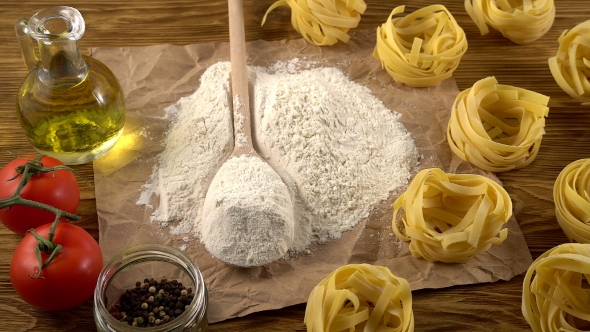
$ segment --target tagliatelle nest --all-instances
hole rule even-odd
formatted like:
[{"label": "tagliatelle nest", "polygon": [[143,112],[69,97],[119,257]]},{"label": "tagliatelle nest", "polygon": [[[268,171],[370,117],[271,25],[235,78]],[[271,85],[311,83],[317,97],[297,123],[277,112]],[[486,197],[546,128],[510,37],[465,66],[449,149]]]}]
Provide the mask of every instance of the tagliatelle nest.
[{"label": "tagliatelle nest", "polygon": [[448,10],[443,5],[433,5],[418,10],[404,17],[391,18],[395,15],[404,12],[405,6],[398,6],[391,13],[387,21],[377,29],[377,40],[374,52],[374,57],[380,60],[382,65],[395,80],[410,86],[423,87],[436,85],[445,79],[450,78],[458,66],[463,55],[467,49],[467,41],[463,30]]},{"label": "tagliatelle nest", "polygon": [[[438,261],[450,263],[463,263],[477,254],[489,249],[492,244],[498,245],[506,239],[508,230],[502,228],[512,215],[512,205],[509,195],[499,184],[484,176],[468,174],[448,174],[437,168],[421,170],[414,178],[405,192],[397,198],[393,205],[394,209],[392,228],[397,237],[404,241],[410,241],[409,248],[414,257],[422,257],[429,261]],[[397,216],[402,208],[405,212],[402,218],[404,228],[400,230],[397,224]]]},{"label": "tagliatelle nest", "polygon": [[574,162],[565,167],[560,173],[555,182],[553,193],[557,221],[567,236],[570,241],[575,241],[581,243],[590,243],[590,194],[589,190],[590,186],[590,159],[582,159]]},{"label": "tagliatelle nest", "polygon": [[280,0],[271,5],[267,11],[262,21],[263,26],[267,16],[271,11],[280,6],[289,6],[291,9],[291,21],[294,28],[308,41],[313,44],[321,46],[335,44],[339,40],[346,43],[350,38],[347,33],[352,28],[357,27],[362,14],[366,9],[366,3],[362,0]]},{"label": "tagliatelle nest", "polygon": [[522,313],[534,332],[588,331],[590,327],[590,290],[589,286],[590,268],[590,244],[581,244],[567,243],[558,246],[546,252],[534,261],[527,271],[523,284],[522,301]]},{"label": "tagliatelle nest", "polygon": [[582,101],[582,105],[590,106],[590,19],[576,26],[570,30],[565,30],[558,39],[559,45],[558,51],[556,56],[549,59],[549,65],[552,74],[559,86],[567,93],[575,99]]},{"label": "tagliatelle nest", "polygon": [[518,44],[525,44],[533,42],[543,36],[551,27],[554,21],[555,15],[555,6],[553,0],[465,0],[465,8],[468,14],[478,27],[482,36],[489,32],[487,25],[501,32],[503,36]]},{"label": "tagliatelle nest", "polygon": [[410,332],[414,331],[414,322],[411,291],[409,284],[405,279],[395,276],[385,267],[362,264],[350,264],[337,269],[320,282],[312,291],[308,300],[304,320],[308,332],[369,331],[387,331]]},{"label": "tagliatelle nest", "polygon": [[485,170],[493,172],[501,172],[524,167],[531,163],[536,157],[544,134],[545,118],[548,114],[548,97],[532,91],[516,87],[498,84],[494,77],[487,77],[475,83],[472,88],[466,89],[458,95],[452,108],[447,130],[447,139],[453,152],[462,159],[471,163]]}]

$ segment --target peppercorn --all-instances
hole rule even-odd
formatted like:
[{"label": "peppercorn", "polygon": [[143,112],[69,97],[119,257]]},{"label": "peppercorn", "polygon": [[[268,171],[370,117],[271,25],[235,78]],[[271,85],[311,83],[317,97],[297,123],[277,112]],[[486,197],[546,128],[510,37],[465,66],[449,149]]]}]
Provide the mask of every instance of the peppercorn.
[{"label": "peppercorn", "polygon": [[130,289],[125,290],[116,303],[111,306],[109,313],[118,320],[132,326],[143,327],[149,327],[161,325],[173,320],[184,312],[189,306],[193,299],[191,287],[186,288],[182,283],[175,280],[168,281],[165,277],[159,282],[151,278],[135,282],[135,287]]}]

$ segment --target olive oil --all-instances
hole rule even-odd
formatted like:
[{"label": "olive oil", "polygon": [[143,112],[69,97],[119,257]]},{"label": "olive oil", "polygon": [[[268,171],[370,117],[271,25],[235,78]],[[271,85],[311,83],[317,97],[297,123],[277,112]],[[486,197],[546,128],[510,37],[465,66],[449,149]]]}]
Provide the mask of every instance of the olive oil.
[{"label": "olive oil", "polygon": [[[39,153],[43,153],[56,158],[67,164],[81,164],[95,159],[101,156],[113,147],[122,133],[125,120],[125,109],[123,92],[117,80],[107,67],[93,58],[82,56],[86,63],[88,69],[85,76],[81,81],[72,83],[67,80],[55,80],[50,84],[43,83],[36,70],[32,70],[21,86],[17,96],[17,114],[22,127],[31,143]],[[53,60],[60,58],[57,54]],[[61,67],[56,66],[56,71]],[[70,76],[65,73],[64,77]]]},{"label": "olive oil", "polygon": [[[56,6],[46,8],[36,13],[29,19],[19,19],[15,25],[16,36],[26,65],[30,72],[21,85],[17,94],[16,106],[18,119],[28,139],[38,152],[51,156],[67,164],[82,164],[98,158],[110,150],[122,134],[125,118],[124,94],[117,79],[109,69],[98,60],[82,55],[77,42],[85,32],[85,24],[80,12],[74,8],[65,6]],[[37,41],[39,58],[34,48]]]}]

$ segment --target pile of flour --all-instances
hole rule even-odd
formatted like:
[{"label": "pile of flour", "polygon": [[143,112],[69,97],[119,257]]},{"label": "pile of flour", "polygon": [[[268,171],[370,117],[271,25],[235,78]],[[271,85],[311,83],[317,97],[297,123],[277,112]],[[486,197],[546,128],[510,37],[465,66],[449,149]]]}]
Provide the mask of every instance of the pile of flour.
[{"label": "pile of flour", "polygon": [[192,95],[181,99],[174,105],[166,109],[167,116],[172,118],[173,123],[164,141],[164,150],[160,153],[149,180],[144,185],[137,204],[151,208],[150,197],[155,194],[159,197],[159,203],[150,220],[160,222],[163,227],[169,227],[171,234],[181,234],[193,232],[198,236],[200,232],[200,222],[203,203],[209,184],[220,167],[233,150],[233,128],[230,107],[229,90],[230,64],[226,62],[209,67],[202,75],[199,89]]},{"label": "pile of flour", "polygon": [[[258,152],[279,174],[290,190],[294,207],[295,234],[290,249],[294,251],[304,250],[311,242],[322,242],[341,236],[342,232],[350,230],[395,189],[407,184],[411,169],[418,164],[419,153],[410,134],[398,120],[400,115],[387,109],[366,87],[351,81],[337,68],[296,69],[307,64],[297,60],[265,68],[257,67],[249,68],[250,79],[254,87],[252,104],[253,142]],[[233,142],[229,87],[229,62],[211,65],[203,75],[199,89],[191,96],[182,99],[166,111],[178,115],[166,138],[164,151],[160,155],[149,181],[144,185],[138,204],[148,206],[151,195],[157,195],[160,202],[151,219],[169,227],[172,234],[191,233],[197,238],[201,238],[201,223],[204,198],[211,181],[225,159],[231,153]]]}]

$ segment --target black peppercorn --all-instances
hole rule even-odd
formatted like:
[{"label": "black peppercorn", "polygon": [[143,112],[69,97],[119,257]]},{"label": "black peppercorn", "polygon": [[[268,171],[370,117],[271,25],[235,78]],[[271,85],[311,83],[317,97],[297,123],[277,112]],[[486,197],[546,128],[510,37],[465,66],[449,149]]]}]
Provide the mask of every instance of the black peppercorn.
[{"label": "black peppercorn", "polygon": [[151,278],[135,282],[135,287],[127,290],[121,295],[116,303],[112,305],[109,311],[113,317],[132,326],[145,327],[159,326],[173,320],[184,312],[193,299],[192,292],[192,288],[185,288],[182,283],[175,280],[168,281],[165,277],[159,282]]}]

